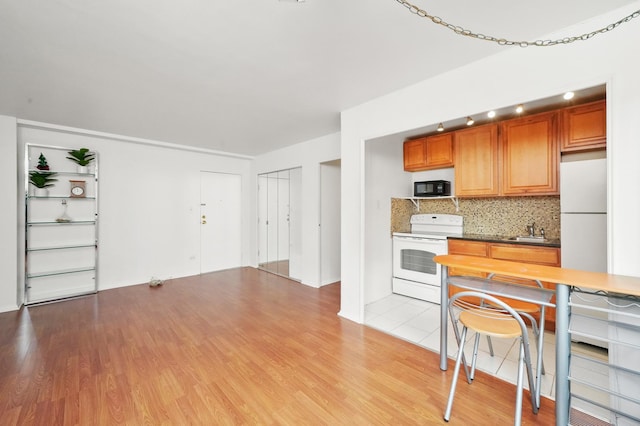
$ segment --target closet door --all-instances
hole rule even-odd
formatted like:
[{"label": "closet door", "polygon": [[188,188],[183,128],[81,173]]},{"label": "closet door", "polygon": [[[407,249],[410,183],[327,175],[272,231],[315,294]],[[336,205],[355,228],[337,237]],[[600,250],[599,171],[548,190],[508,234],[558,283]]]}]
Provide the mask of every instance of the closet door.
[{"label": "closet door", "polygon": [[[262,174],[258,176],[258,215],[259,241],[258,264],[259,268],[284,276],[296,278],[301,263],[302,251],[302,240],[300,235],[301,223],[301,168],[296,168]],[[292,261],[294,265],[294,276],[291,275]]]}]

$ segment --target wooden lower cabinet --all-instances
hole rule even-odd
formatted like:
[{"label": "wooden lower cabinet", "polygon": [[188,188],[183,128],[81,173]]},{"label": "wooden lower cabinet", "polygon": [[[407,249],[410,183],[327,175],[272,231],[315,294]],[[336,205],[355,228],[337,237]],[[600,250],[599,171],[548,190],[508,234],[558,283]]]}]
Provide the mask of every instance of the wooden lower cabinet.
[{"label": "wooden lower cabinet", "polygon": [[[466,255],[484,257],[489,257],[488,246],[487,242],[482,242],[466,240],[448,240],[448,254]],[[476,271],[471,271],[458,268],[450,268],[449,273],[451,275],[456,275],[479,276],[483,277],[488,274]]]},{"label": "wooden lower cabinet", "polygon": [[[560,266],[560,249],[552,247],[544,247],[532,245],[492,243],[487,242],[467,240],[454,240],[452,239],[448,241],[448,254],[467,255],[485,257],[495,259],[537,264],[552,266]],[[548,331],[555,331],[555,308],[546,308],[545,313],[546,320],[544,328]],[[451,268],[448,274],[456,275],[486,276],[487,274],[455,268]],[[542,282],[543,287],[555,290],[555,284],[552,283]],[[450,288],[450,296],[456,292],[456,288]],[[517,279],[510,279],[506,278],[505,281],[514,281],[520,283]],[[551,301],[555,304],[555,296]],[[533,315],[538,319],[538,315]]]}]

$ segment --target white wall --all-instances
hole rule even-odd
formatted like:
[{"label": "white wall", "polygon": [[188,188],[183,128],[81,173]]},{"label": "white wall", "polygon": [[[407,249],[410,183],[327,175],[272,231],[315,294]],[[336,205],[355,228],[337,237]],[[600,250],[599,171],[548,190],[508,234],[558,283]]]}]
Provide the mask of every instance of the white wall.
[{"label": "white wall", "polygon": [[[320,215],[319,201],[320,197],[320,163],[340,159],[340,132],[297,144],[256,157],[254,163],[254,173],[252,181],[254,198],[256,200],[257,178],[258,174],[298,167],[302,167],[302,239],[302,267],[300,279],[303,284],[315,287],[320,286],[320,255],[319,248],[320,235],[319,231]],[[252,265],[257,266],[256,254],[255,250],[251,255]],[[255,239],[251,245],[256,248]]]},{"label": "white wall", "polygon": [[319,163],[340,159],[340,133],[329,135],[264,155],[254,161],[249,157],[187,149],[171,144],[20,120],[10,117],[0,117],[0,155],[4,179],[0,181],[7,194],[15,194],[1,214],[6,232],[2,232],[0,267],[0,311],[17,309],[24,268],[20,243],[25,224],[19,219],[24,216],[22,155],[24,142],[75,148],[88,147],[99,152],[100,159],[99,290],[147,282],[151,276],[165,278],[199,274],[199,171],[242,174],[243,198],[243,229],[248,231],[242,236],[243,265],[256,266],[256,205],[257,173],[302,166],[303,252],[302,283],[319,287]]},{"label": "white wall", "polygon": [[[345,111],[342,115],[341,148],[342,160],[342,276],[341,315],[358,322],[363,322],[367,266],[385,259],[368,259],[365,246],[388,244],[386,235],[375,240],[365,238],[364,223],[379,220],[377,210],[369,211],[365,202],[365,141],[371,139],[467,116],[484,111],[559,94],[563,92],[607,83],[609,187],[609,240],[610,273],[640,276],[640,220],[640,197],[624,186],[629,182],[640,182],[640,169],[636,166],[640,153],[640,119],[640,58],[635,53],[640,35],[640,25],[632,21],[619,27],[610,33],[598,35],[587,41],[552,47],[506,48],[503,52]],[[561,36],[580,34],[605,26],[638,9],[639,1],[629,6],[591,20],[557,34]],[[483,43],[461,37],[459,43]],[[377,170],[367,171],[367,175],[377,174]],[[417,48],[428,49],[424,43]]]},{"label": "white wall", "polygon": [[289,238],[290,242],[289,259],[289,276],[293,278],[302,276],[303,254],[302,248],[303,240],[302,222],[304,221],[302,206],[302,168],[289,169],[290,180],[289,178],[289,223],[290,229]]},{"label": "white wall", "polygon": [[[22,151],[24,142],[75,148],[86,147],[99,152],[99,290],[147,282],[153,276],[163,279],[200,274],[200,269],[200,171],[209,171],[240,174],[242,178],[242,206],[251,206],[250,196],[255,193],[250,187],[251,158],[188,150],[176,146],[76,129],[64,128],[29,122],[18,122],[18,142],[7,140],[7,144]],[[248,265],[250,257],[250,235],[248,231],[242,237],[242,265]],[[17,162],[16,155],[2,143],[2,157],[11,163],[14,170]],[[243,229],[250,229],[250,208],[244,208],[242,215]],[[0,306],[13,303],[2,289]],[[12,232],[15,236],[15,220],[11,220]],[[11,250],[15,252],[16,242],[10,241]],[[18,225],[18,233],[23,232],[23,226]],[[3,241],[2,250],[6,249],[8,244]],[[14,184],[10,193],[16,193]]]},{"label": "white wall", "polygon": [[364,275],[364,304],[377,300],[392,293],[392,242],[390,226],[391,218],[391,197],[411,196],[411,173],[403,171],[403,143],[391,143],[385,140],[366,141],[365,164],[365,209],[364,254],[365,262]]},{"label": "white wall", "polygon": [[0,312],[15,310],[18,302],[18,275],[19,271],[18,258],[18,233],[16,229],[18,218],[19,183],[18,179],[16,133],[16,119],[12,117],[0,116],[0,187],[4,196],[3,207],[0,212]]},{"label": "white wall", "polygon": [[340,188],[341,164],[339,160],[332,161],[320,164],[320,244],[321,248],[320,261],[320,285],[325,285],[340,281],[340,237],[341,233],[340,218]]}]

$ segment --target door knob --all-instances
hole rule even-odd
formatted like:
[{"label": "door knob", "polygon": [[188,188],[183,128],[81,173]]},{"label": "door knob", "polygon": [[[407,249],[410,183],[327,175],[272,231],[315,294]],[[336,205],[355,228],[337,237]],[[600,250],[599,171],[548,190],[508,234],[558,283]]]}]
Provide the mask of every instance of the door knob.
[{"label": "door knob", "polygon": [[207,223],[206,220],[201,220],[203,221],[200,223],[205,224]]}]

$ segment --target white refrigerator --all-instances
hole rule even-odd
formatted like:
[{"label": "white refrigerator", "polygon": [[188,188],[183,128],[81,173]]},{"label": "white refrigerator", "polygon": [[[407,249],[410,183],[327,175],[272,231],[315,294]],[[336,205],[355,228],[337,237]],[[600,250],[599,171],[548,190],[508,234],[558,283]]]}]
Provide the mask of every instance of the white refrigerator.
[{"label": "white refrigerator", "polygon": [[[562,267],[597,272],[607,272],[607,173],[606,158],[564,162],[560,163],[561,248]],[[607,308],[606,300],[602,297],[585,297],[579,303]],[[604,347],[608,346],[605,342],[581,336],[572,336],[573,340]],[[600,317],[607,319],[607,313],[599,313]],[[580,308],[574,308],[573,312],[580,313]],[[589,311],[589,315],[596,316],[593,311]]]}]

